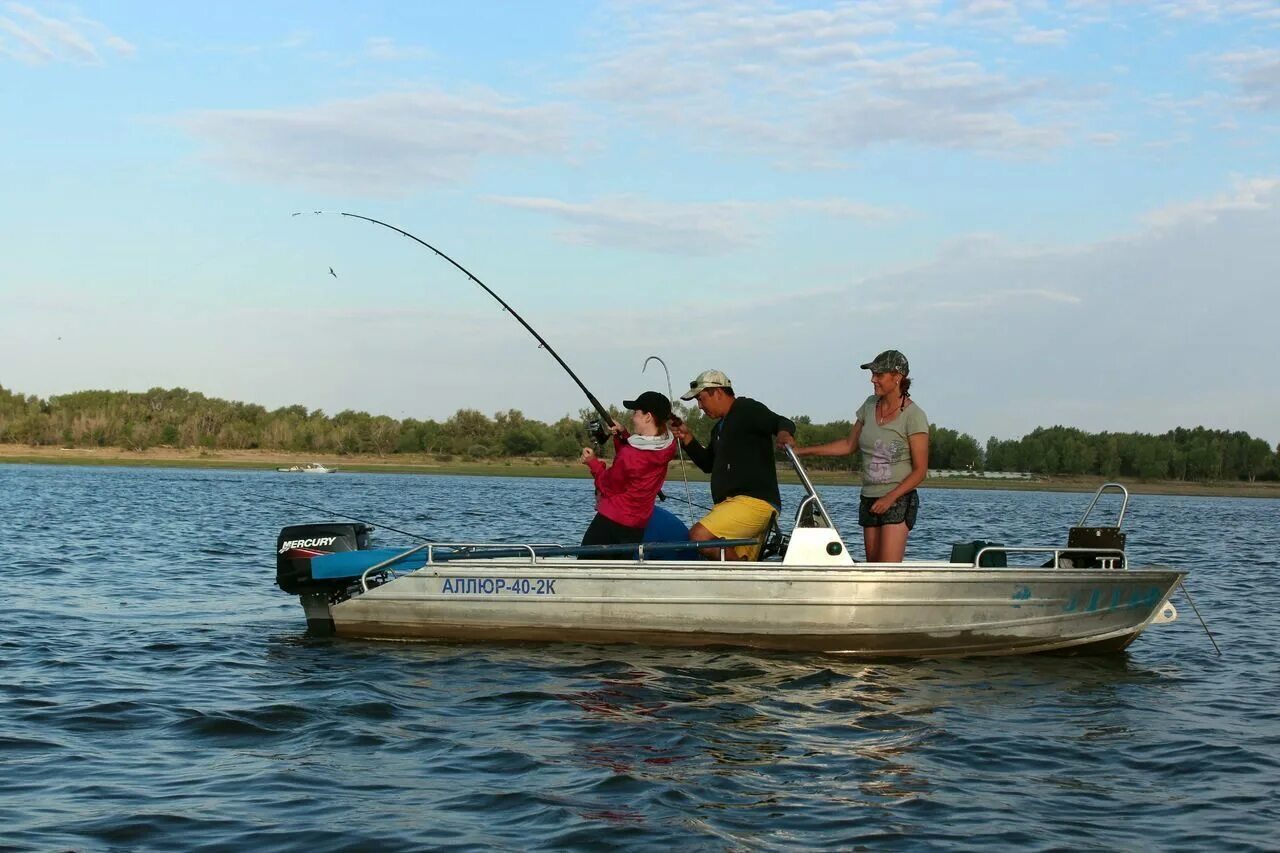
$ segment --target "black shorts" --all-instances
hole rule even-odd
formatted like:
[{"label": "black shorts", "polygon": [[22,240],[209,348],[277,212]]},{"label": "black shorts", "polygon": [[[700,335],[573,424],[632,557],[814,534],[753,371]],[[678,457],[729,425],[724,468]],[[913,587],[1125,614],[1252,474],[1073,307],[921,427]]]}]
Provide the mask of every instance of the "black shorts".
[{"label": "black shorts", "polygon": [[[637,528],[625,526],[614,521],[598,512],[585,532],[581,542],[582,546],[605,545],[638,544],[642,542],[645,531],[644,527]],[[592,555],[592,559],[615,559],[624,560],[633,558],[635,554],[621,550],[616,553]]]},{"label": "black shorts", "polygon": [[871,507],[879,498],[865,496],[861,497],[859,509],[859,524],[863,527],[876,527],[892,524],[905,523],[909,531],[913,529],[917,518],[919,506],[918,491],[914,489],[896,500],[884,514],[876,515],[871,512]]}]

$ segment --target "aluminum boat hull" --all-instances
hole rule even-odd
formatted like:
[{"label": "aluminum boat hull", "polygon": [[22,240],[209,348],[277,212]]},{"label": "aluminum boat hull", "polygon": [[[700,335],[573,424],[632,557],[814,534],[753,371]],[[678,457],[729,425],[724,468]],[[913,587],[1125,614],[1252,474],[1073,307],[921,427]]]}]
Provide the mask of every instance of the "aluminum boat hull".
[{"label": "aluminum boat hull", "polygon": [[429,565],[331,605],[320,595],[303,595],[309,623],[347,637],[405,640],[505,641],[615,643],[687,646],[723,645],[881,657],[1003,655],[1055,651],[1100,652],[1122,650],[1153,622],[1171,621],[1177,614],[1167,600],[1185,573],[1165,566],[1120,569],[988,568],[938,562],[842,567],[790,566],[773,563],[665,563],[521,558]]}]

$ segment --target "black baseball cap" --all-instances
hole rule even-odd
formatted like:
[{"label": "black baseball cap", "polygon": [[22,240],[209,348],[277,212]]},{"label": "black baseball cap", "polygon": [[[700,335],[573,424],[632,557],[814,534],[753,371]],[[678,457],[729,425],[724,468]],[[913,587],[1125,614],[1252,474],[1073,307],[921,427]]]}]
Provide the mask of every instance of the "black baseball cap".
[{"label": "black baseball cap", "polygon": [[646,412],[654,416],[657,420],[661,421],[669,419],[672,411],[670,400],[659,392],[653,391],[646,391],[633,400],[623,400],[623,406],[629,410]]}]

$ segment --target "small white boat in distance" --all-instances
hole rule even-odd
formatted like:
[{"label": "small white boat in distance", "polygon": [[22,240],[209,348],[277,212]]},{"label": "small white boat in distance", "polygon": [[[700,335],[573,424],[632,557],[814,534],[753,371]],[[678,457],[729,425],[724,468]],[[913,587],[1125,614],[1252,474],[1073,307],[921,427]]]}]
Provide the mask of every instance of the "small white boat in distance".
[{"label": "small white boat in distance", "polygon": [[[806,490],[789,537],[778,536],[770,556],[755,562],[711,561],[690,553],[688,542],[596,547],[425,542],[410,548],[371,548],[366,525],[337,522],[286,527],[277,541],[277,584],[287,592],[299,594],[310,628],[355,638],[613,643],[691,646],[722,645],[880,657],[923,657],[1018,654],[1051,651],[1092,653],[1120,651],[1151,625],[1174,621],[1177,615],[1168,598],[1186,573],[1163,565],[1131,567],[1120,528],[1129,496],[1123,485],[1104,484],[1064,545],[1005,546],[979,541],[954,546],[949,560],[911,560],[898,564],[855,563],[798,459],[788,454]],[[1124,497],[1115,526],[1087,527],[1090,512],[1105,489],[1118,489]],[[628,549],[627,559],[599,559],[605,549]]]},{"label": "small white boat in distance", "polygon": [[312,462],[305,465],[297,465],[286,467],[277,467],[277,472],[320,474],[328,474],[337,472],[338,468],[327,467],[319,463]]}]

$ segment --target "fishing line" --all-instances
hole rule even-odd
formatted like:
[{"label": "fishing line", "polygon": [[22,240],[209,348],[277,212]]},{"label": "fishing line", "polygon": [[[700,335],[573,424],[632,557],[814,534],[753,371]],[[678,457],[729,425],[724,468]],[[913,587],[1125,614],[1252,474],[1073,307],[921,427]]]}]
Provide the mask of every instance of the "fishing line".
[{"label": "fishing line", "polygon": [[1213,635],[1201,615],[1184,582],[1179,581],[1179,586],[1190,603],[1206,634],[1211,641],[1219,657],[1223,656]]},{"label": "fishing line", "polygon": [[[376,219],[358,214],[340,211],[341,216],[362,220],[386,228],[411,239],[436,254],[464,274],[493,298],[537,340],[541,348],[546,350],[566,372],[582,391],[606,424],[612,424],[617,422],[561,357],[532,326],[493,290],[467,269],[441,250],[410,233],[398,227]],[[331,212],[325,211],[313,211],[314,214],[325,214]],[[296,217],[301,212],[292,214]]]},{"label": "fishing line", "polygon": [[[694,508],[691,496],[684,455],[680,440],[676,439],[677,448],[686,496],[686,502],[690,508]],[[669,370],[663,359],[655,354],[647,357],[642,368],[642,375],[646,370],[650,361],[656,360],[663,368],[667,384],[669,400],[674,407],[674,398]]]},{"label": "fishing line", "polygon": [[269,495],[251,492],[245,492],[251,496],[270,500],[297,507],[325,513],[342,518],[359,522],[375,527],[409,536],[416,540],[429,541],[429,537],[420,534],[407,531],[382,523],[342,513],[326,508],[314,506]]}]

